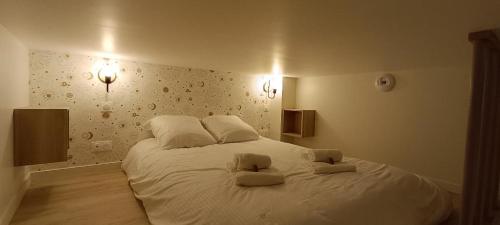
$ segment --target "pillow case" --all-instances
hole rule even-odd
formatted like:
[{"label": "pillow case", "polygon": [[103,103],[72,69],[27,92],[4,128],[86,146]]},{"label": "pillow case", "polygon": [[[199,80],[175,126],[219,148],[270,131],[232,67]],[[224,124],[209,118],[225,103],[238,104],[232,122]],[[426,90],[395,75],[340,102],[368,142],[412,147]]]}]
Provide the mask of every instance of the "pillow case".
[{"label": "pillow case", "polygon": [[173,115],[164,115],[153,118],[147,122],[145,128],[150,128],[153,134],[162,148],[168,150],[168,149],[190,147],[199,147],[217,143],[215,140],[202,126],[199,119],[191,116]]},{"label": "pillow case", "polygon": [[258,132],[252,127],[243,121],[238,117],[234,115],[216,115],[212,116],[209,116],[202,119],[202,122],[205,127],[215,138],[219,143],[240,142],[246,141],[257,140],[259,136]]},{"label": "pillow case", "polygon": [[140,131],[138,135],[135,143],[137,143],[143,140],[151,138],[155,138],[155,137],[152,132],[150,128],[148,129],[144,129]]}]

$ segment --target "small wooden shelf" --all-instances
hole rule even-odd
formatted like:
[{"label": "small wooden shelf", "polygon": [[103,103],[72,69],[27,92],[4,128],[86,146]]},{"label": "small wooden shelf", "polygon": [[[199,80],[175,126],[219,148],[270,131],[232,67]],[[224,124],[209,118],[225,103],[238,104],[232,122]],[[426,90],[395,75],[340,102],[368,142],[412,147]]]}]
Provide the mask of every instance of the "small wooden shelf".
[{"label": "small wooden shelf", "polygon": [[287,136],[292,137],[302,137],[301,134],[297,133],[283,133],[281,134]]},{"label": "small wooden shelf", "polygon": [[14,110],[14,165],[18,166],[67,161],[67,151],[69,147],[69,110],[66,108],[18,108]]},{"label": "small wooden shelf", "polygon": [[315,124],[315,110],[290,109],[283,109],[282,114],[282,127],[281,134],[286,136],[295,137],[309,137],[314,136]]}]

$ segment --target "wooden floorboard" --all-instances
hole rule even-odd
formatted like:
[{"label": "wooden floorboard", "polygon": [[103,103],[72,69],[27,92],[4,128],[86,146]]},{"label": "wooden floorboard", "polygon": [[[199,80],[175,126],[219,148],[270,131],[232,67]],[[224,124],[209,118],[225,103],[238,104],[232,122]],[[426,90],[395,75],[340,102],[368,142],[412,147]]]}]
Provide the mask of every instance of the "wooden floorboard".
[{"label": "wooden floorboard", "polygon": [[103,171],[78,173],[71,176],[60,176],[53,179],[37,180],[27,192],[11,223],[11,225],[98,225],[148,225],[149,223],[146,215],[139,201],[137,201],[128,185],[126,175],[118,168],[108,168]]}]

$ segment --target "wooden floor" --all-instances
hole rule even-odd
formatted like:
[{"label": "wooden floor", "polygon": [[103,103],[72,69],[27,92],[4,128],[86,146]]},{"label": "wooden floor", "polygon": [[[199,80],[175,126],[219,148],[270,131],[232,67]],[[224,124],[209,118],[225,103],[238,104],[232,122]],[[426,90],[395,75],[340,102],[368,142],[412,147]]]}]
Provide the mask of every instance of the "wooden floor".
[{"label": "wooden floor", "polygon": [[51,177],[51,179],[33,179],[31,187],[26,194],[10,225],[145,225],[149,224],[147,217],[140,203],[135,198],[127,182],[126,176],[117,166],[110,168],[104,168],[98,172],[92,171],[81,172],[76,174],[64,174]]},{"label": "wooden floor", "polygon": [[[146,225],[150,224],[140,202],[137,201],[127,183],[126,175],[120,170],[119,166],[101,168],[97,170],[75,172],[69,170],[65,173],[59,173],[46,177],[32,176],[32,185],[25,196],[10,225]],[[441,225],[458,225],[458,217],[456,213],[447,221]],[[458,197],[456,194],[454,198],[455,207],[457,207]]]}]

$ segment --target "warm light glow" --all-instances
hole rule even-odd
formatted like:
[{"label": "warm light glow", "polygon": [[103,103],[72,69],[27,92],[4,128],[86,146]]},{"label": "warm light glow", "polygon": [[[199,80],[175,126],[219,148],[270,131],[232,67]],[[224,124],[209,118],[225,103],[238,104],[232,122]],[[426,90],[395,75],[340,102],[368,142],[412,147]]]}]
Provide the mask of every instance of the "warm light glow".
[{"label": "warm light glow", "polygon": [[277,62],[276,61],[273,65],[272,71],[272,75],[275,76],[282,76],[282,70],[280,64]]},{"label": "warm light glow", "polygon": [[119,66],[116,60],[112,60],[107,58],[103,58],[95,62],[92,69],[92,73],[95,75],[97,75],[99,71],[103,71],[101,73],[107,74],[118,73],[119,71]]},{"label": "warm light glow", "polygon": [[[274,96],[279,96],[281,95],[282,87],[282,76],[278,76],[269,74],[260,74],[262,75],[258,75],[258,77],[256,81],[257,91],[260,93],[262,93],[272,99],[274,99]],[[276,91],[275,93],[273,90],[274,88]]]},{"label": "warm light glow", "polygon": [[108,64],[106,64],[103,68],[102,67],[100,71],[99,71],[101,76],[108,77],[113,77],[116,73],[117,72],[113,67]]},{"label": "warm light glow", "polygon": [[117,78],[117,76],[119,69],[118,63],[109,59],[103,58],[105,59],[100,60],[95,63],[93,67],[93,71],[94,75],[97,75],[97,78],[102,82],[106,84],[106,92],[110,93],[109,92],[109,85],[114,82]]},{"label": "warm light glow", "polygon": [[110,33],[106,33],[103,35],[102,44],[102,48],[107,52],[113,52],[114,50],[115,44],[114,46],[115,41],[114,40],[114,36]]},{"label": "warm light glow", "polygon": [[105,77],[109,77],[114,80],[119,71],[119,67],[118,63],[114,60],[104,58],[100,60],[99,60],[93,65],[92,72],[95,76],[100,76],[98,77],[101,81],[105,79]]},{"label": "warm light glow", "polygon": [[271,81],[272,88],[278,89],[277,90],[279,94],[282,90],[282,79],[283,75],[282,68],[278,60],[275,60],[273,64],[272,73],[272,75],[270,79]]},{"label": "warm light glow", "polygon": [[268,79],[271,80],[271,88],[273,89],[277,89],[277,92],[280,93],[281,93],[282,89],[282,76],[280,75],[273,75]]},{"label": "warm light glow", "polygon": [[262,93],[263,91],[267,96],[267,92],[270,91],[270,96],[273,96],[273,89],[276,89],[276,95],[281,95],[282,89],[282,69],[278,61],[276,59],[273,65],[272,70],[270,74],[261,74],[257,76],[259,77],[256,82],[257,90]]}]

